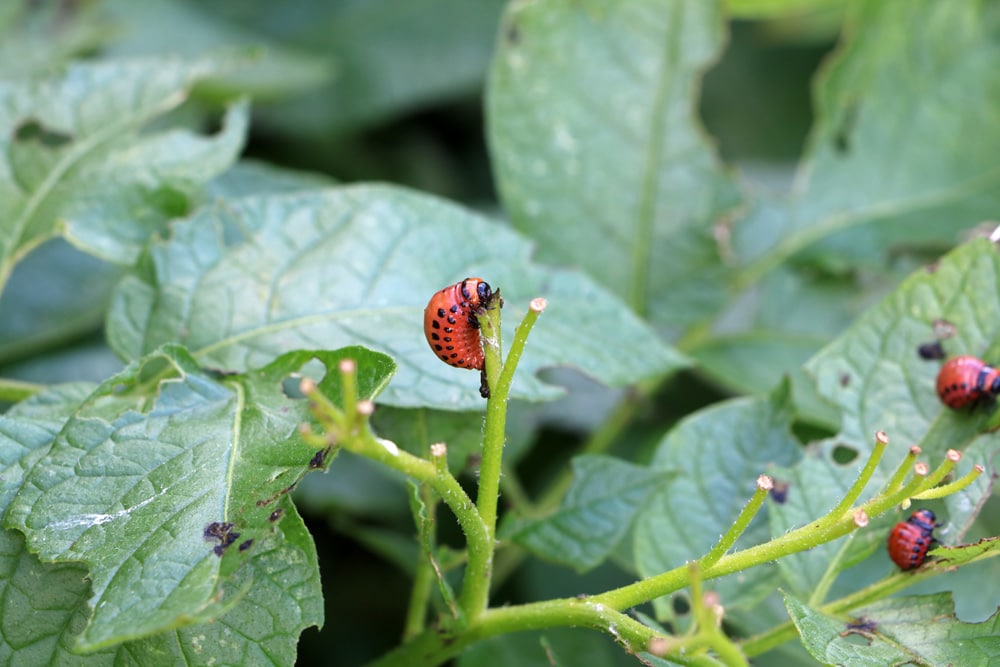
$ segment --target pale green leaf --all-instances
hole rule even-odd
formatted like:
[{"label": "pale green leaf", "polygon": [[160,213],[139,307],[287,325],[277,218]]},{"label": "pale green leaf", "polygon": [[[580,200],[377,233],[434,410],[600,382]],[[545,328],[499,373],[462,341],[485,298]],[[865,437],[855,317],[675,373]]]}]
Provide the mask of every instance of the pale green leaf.
[{"label": "pale green leaf", "polygon": [[206,184],[206,194],[208,198],[227,200],[260,195],[298,192],[333,185],[333,180],[321,174],[309,172],[296,171],[253,159],[244,159],[236,163],[222,174]]},{"label": "pale green leaf", "polygon": [[214,137],[197,136],[179,129],[142,133],[146,126],[183,102],[197,81],[230,65],[231,59],[188,61],[172,58],[73,64],[60,74],[32,82],[0,83],[0,153],[0,261],[0,286],[5,284],[15,263],[37,245],[60,233],[89,252],[115,262],[131,263],[150,234],[164,225],[168,218],[186,212],[199,185],[228,168],[242,148],[249,110],[245,104],[234,105],[227,114],[223,129]]},{"label": "pale green leaf", "polygon": [[942,343],[949,357],[967,353],[994,360],[1000,351],[1000,256],[992,245],[982,240],[962,246],[940,260],[933,271],[919,271],[907,279],[898,289],[856,321],[847,332],[810,360],[805,368],[816,380],[818,391],[840,411],[842,421],[837,440],[866,456],[871,450],[875,431],[885,431],[891,440],[881,471],[885,475],[896,467],[911,444],[919,444],[932,465],[937,465],[947,448],[964,449],[985,426],[988,410],[952,412],[941,403],[934,387],[941,362],[921,359],[917,347],[935,339],[935,321],[945,320],[955,325],[955,335]]},{"label": "pale green leaf", "polygon": [[1000,661],[1000,614],[982,623],[962,623],[955,616],[950,593],[938,593],[932,595],[891,598],[856,611],[851,618],[835,618],[808,607],[790,595],[785,595],[786,605],[807,649],[818,660],[825,664],[853,667],[889,667],[912,664],[931,665],[961,665],[965,667],[986,667]]},{"label": "pale green leaf", "polygon": [[[319,605],[315,551],[287,499],[287,493],[315,463],[316,450],[299,441],[297,426],[308,418],[304,400],[286,397],[281,382],[316,358],[329,369],[346,356],[358,362],[359,395],[369,398],[383,386],[393,367],[387,358],[360,348],[328,352],[296,352],[285,355],[266,368],[239,376],[218,377],[203,371],[181,348],[165,348],[137,361],[98,387],[74,412],[44,456],[33,460],[7,513],[6,524],[24,532],[29,548],[45,562],[79,561],[89,566],[91,617],[77,639],[77,646],[93,649],[210,620],[220,637],[249,622],[239,650],[251,655],[276,641],[290,658],[299,630],[318,621]],[[329,373],[319,386],[335,403],[339,398],[339,373]],[[258,603],[283,620],[260,626]],[[233,627],[219,618],[234,613]]]},{"label": "pale green leaf", "polygon": [[638,0],[624,3],[554,0],[547,2],[513,2],[507,11],[490,80],[487,101],[490,146],[502,200],[515,226],[537,240],[542,260],[581,267],[658,325],[675,331],[716,312],[727,296],[728,272],[716,233],[722,217],[737,205],[739,197],[695,117],[699,76],[722,48],[723,26],[719,3],[702,0]]},{"label": "pale green leaf", "polygon": [[502,527],[500,537],[516,542],[541,558],[574,567],[580,572],[592,569],[603,562],[626,534],[637,512],[654,490],[665,485],[670,476],[667,471],[650,469],[607,456],[579,456],[573,460],[573,483],[558,509],[552,515],[541,518],[513,518]]},{"label": "pale green leaf", "polygon": [[202,57],[223,48],[256,48],[260,56],[240,68],[212,76],[208,84],[214,91],[225,90],[229,95],[250,94],[257,101],[287,97],[320,87],[334,76],[337,66],[333,60],[322,54],[310,54],[283,44],[217,16],[208,4],[187,2],[183,0],[148,0],[138,3],[127,0],[103,0],[105,14],[119,27],[107,49],[109,56],[173,56]]},{"label": "pale green leaf", "polygon": [[[705,408],[684,419],[659,443],[651,463],[652,468],[676,473],[668,487],[655,493],[644,505],[636,521],[635,538],[635,556],[640,575],[649,577],[702,557],[730,526],[754,492],[757,477],[771,465],[788,465],[800,458],[799,447],[789,430],[790,415],[782,392],[777,392],[773,399],[761,398],[734,399]],[[773,565],[765,565],[735,577],[705,583],[707,589],[719,591],[727,607],[749,607],[772,591],[778,574]],[[768,541],[770,534],[765,521],[768,508],[764,508],[737,542],[737,549]],[[661,615],[667,613],[667,606],[660,599],[658,609]]]},{"label": "pale green leaf", "polygon": [[430,349],[423,334],[423,310],[434,292],[469,276],[481,276],[504,294],[503,335],[508,342],[533,297],[544,296],[549,304],[533,330],[512,388],[513,397],[540,400],[558,395],[558,390],[535,376],[545,366],[571,365],[609,385],[621,385],[673,371],[686,362],[678,353],[660,343],[652,332],[611,295],[579,274],[550,269],[531,263],[531,245],[516,233],[467,210],[429,196],[390,186],[360,185],[293,195],[248,198],[214,207],[174,226],[171,240],[151,246],[148,264],[120,284],[108,319],[108,337],[113,348],[125,358],[135,358],[166,342],[182,342],[204,365],[234,371],[262,364],[286,350],[361,344],[394,355],[400,370],[380,400],[393,406],[482,409],[478,374],[444,365]]},{"label": "pale green leaf", "polygon": [[330,62],[334,73],[328,85],[308,95],[260,107],[258,116],[263,123],[293,134],[328,136],[370,126],[441,100],[474,93],[486,75],[503,0],[374,0],[328,3],[299,0],[277,4],[264,0],[242,1],[225,5],[213,2],[211,9],[262,34],[268,34],[301,51]]},{"label": "pale green leaf", "polygon": [[1000,132],[991,115],[982,111],[1000,106],[1000,7],[993,3],[916,1],[908,2],[852,2],[844,43],[816,86],[817,121],[795,189],[784,210],[777,234],[772,219],[764,224],[768,233],[761,234],[760,219],[752,217],[734,227],[734,248],[744,261],[751,260],[750,273],[755,276],[821,240],[825,243],[810,252],[856,263],[881,261],[894,246],[956,242],[959,231],[995,216],[1000,203],[1000,171],[994,158],[1000,149]]},{"label": "pale green leaf", "polygon": [[[0,313],[17,313],[16,317],[0,317],[0,362],[9,363],[28,359],[32,353],[99,328],[105,316],[111,291],[124,272],[123,267],[104,262],[69,245],[65,240],[56,238],[43,244],[18,263],[5,290],[0,297]],[[52,379],[66,382],[66,374]]]},{"label": "pale green leaf", "polygon": [[7,2],[0,4],[0,79],[8,81],[18,79],[28,80],[32,76],[51,71],[66,64],[73,58],[84,55],[105,43],[110,35],[111,27],[96,5],[87,3],[76,4]]}]

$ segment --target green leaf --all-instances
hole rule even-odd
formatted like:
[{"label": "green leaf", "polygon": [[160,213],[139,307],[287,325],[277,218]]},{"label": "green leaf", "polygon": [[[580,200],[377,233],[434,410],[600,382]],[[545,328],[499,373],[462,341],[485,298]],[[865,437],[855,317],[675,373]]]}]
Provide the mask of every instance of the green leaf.
[{"label": "green leaf", "polygon": [[0,10],[0,79],[7,81],[22,79],[27,80],[39,74],[52,71],[64,65],[72,59],[91,53],[107,41],[111,27],[96,5],[82,4],[69,6],[50,3],[15,3],[4,3]]},{"label": "green leaf", "polygon": [[446,443],[449,468],[455,475],[465,470],[478,468],[478,457],[481,451],[483,432],[483,417],[476,413],[421,409],[404,409],[385,406],[379,408],[372,417],[372,427],[381,435],[397,443],[403,448],[418,456],[428,457],[430,444],[441,442]]},{"label": "green leaf", "polygon": [[[123,274],[123,267],[101,261],[73,247],[60,238],[42,244],[18,264],[0,298],[0,313],[17,313],[16,317],[0,317],[0,362],[6,363],[27,360],[33,353],[99,328],[104,318],[112,289]],[[66,374],[59,376],[64,382]]]},{"label": "green leaf", "polygon": [[205,185],[207,198],[225,200],[269,194],[295,193],[332,185],[334,180],[321,174],[297,171],[276,166],[269,163],[245,158]]},{"label": "green leaf", "polygon": [[863,284],[852,276],[818,276],[814,266],[782,267],[766,275],[741,299],[728,308],[710,336],[691,339],[687,352],[698,362],[699,370],[727,388],[748,394],[770,391],[784,375],[794,373],[835,335],[847,328],[872,298],[872,292],[887,291],[897,284],[896,280],[867,281]]},{"label": "green leaf", "polygon": [[[806,525],[832,510],[843,497],[856,476],[861,462],[856,459],[846,464],[835,463],[831,454],[832,442],[823,446],[813,446],[794,467],[774,472],[776,483],[787,485],[786,501],[769,505],[770,534],[778,538],[793,529]],[[807,598],[815,592],[829,569],[834,566],[838,572],[848,569],[883,547],[890,526],[901,518],[888,514],[878,518],[873,518],[867,527],[838,540],[819,545],[806,551],[787,555],[776,562],[781,578],[781,589],[787,593]],[[856,591],[858,579],[864,575],[852,569],[852,576],[837,579],[832,589],[832,597]],[[883,559],[868,564],[870,579],[882,575],[892,566],[883,553]]]},{"label": "green leaf", "polygon": [[[348,356],[359,364],[359,396],[372,397],[391,375],[391,361],[360,347],[332,352],[292,352],[257,371],[221,378],[202,370],[184,350],[169,346],[135,362],[97,388],[71,416],[46,454],[32,465],[7,512],[6,524],[24,532],[29,548],[47,562],[80,561],[90,568],[92,616],[76,641],[79,648],[93,649],[215,619],[220,638],[253,620],[241,637],[250,637],[254,653],[275,641],[291,656],[298,630],[318,621],[316,554],[286,494],[315,464],[316,450],[299,441],[296,428],[308,416],[304,400],[286,397],[282,383],[315,358],[329,369]],[[334,401],[339,393],[339,373],[328,373],[319,385]],[[284,618],[280,624],[259,626],[257,603]],[[233,627],[218,618],[234,613]]]},{"label": "green leaf", "polygon": [[919,444],[926,459],[936,466],[948,448],[963,449],[985,426],[987,411],[956,412],[946,409],[937,396],[935,386],[940,362],[923,360],[916,351],[919,345],[935,339],[934,322],[943,319],[955,325],[956,335],[942,343],[948,355],[971,354],[990,359],[1000,357],[1000,255],[987,241],[977,241],[958,248],[943,258],[932,271],[919,271],[906,280],[898,289],[856,321],[849,330],[806,364],[806,370],[815,378],[818,391],[840,410],[842,422],[837,441],[865,455],[872,450],[873,435],[878,429],[887,433],[891,441],[880,472],[884,475],[895,468],[911,444]]},{"label": "green leaf", "polygon": [[[682,420],[658,445],[651,464],[652,469],[672,471],[676,474],[668,488],[657,492],[646,502],[636,521],[635,536],[635,556],[640,575],[646,577],[666,571],[703,556],[730,526],[754,492],[757,477],[770,465],[789,465],[800,457],[799,447],[789,430],[790,414],[780,391],[774,398],[742,398],[719,403],[699,411]],[[770,564],[739,576],[706,582],[706,588],[718,591],[727,607],[749,607],[774,589],[777,571]],[[770,534],[766,525],[767,508],[764,507],[737,543],[737,549],[768,541]],[[656,600],[659,615],[665,616],[668,612],[664,599]]]},{"label": "green leaf", "polygon": [[[892,247],[955,242],[958,231],[995,216],[1000,203],[1000,171],[994,158],[1000,149],[1000,132],[990,116],[979,111],[1000,106],[1000,87],[995,84],[1000,62],[997,33],[1000,28],[1000,11],[992,3],[915,1],[899,3],[874,1],[853,3],[847,21],[847,38],[817,83],[815,101],[817,120],[795,190],[783,213],[780,228],[774,233],[773,222],[751,217],[734,227],[734,251],[749,263],[747,281],[821,240],[824,246],[810,252],[853,264],[882,262]],[[769,232],[761,235],[761,223]]]},{"label": "green leaf", "polygon": [[246,104],[235,105],[227,112],[223,130],[215,137],[202,137],[180,130],[141,132],[151,122],[182,103],[195,82],[229,65],[224,59],[194,61],[164,58],[147,60],[75,64],[56,77],[0,86],[0,154],[0,219],[5,221],[0,240],[0,286],[5,284],[15,263],[29,250],[59,233],[89,252],[114,262],[131,263],[148,236],[170,217],[188,212],[189,199],[200,184],[228,168],[241,150],[248,117]]},{"label": "green leaf", "polygon": [[738,334],[715,336],[691,350],[690,354],[697,363],[699,371],[728,388],[743,394],[759,393],[771,389],[780,381],[783,374],[807,361],[821,346],[827,340],[818,337],[784,332],[758,330]]},{"label": "green leaf", "polygon": [[889,667],[908,664],[982,666],[994,664],[1000,657],[1000,614],[982,623],[962,623],[955,618],[950,593],[937,594],[887,599],[858,611],[853,619],[839,619],[809,608],[792,596],[785,594],[786,605],[807,649],[819,662],[850,667]]},{"label": "green leaf", "polygon": [[[72,643],[72,633],[85,623],[86,615],[84,605],[88,588],[86,567],[71,563],[44,565],[26,550],[23,536],[11,530],[2,530],[0,537],[0,617],[7,619],[31,619],[31,622],[4,622],[0,628],[0,655],[7,664],[62,664],[97,665],[110,664],[108,652],[84,657],[69,658],[68,648]],[[77,384],[50,389],[18,404],[0,418],[0,507],[6,509],[23,482],[27,468],[43,458],[64,423],[93,389],[91,385]]]},{"label": "green leaf", "polygon": [[500,536],[515,542],[541,558],[571,566],[582,572],[593,568],[602,563],[626,534],[638,510],[652,492],[665,484],[668,476],[663,470],[652,470],[611,457],[593,455],[573,458],[573,483],[556,512],[544,518],[513,518],[503,525]]},{"label": "green leaf", "polygon": [[743,19],[763,19],[807,15],[820,11],[843,7],[841,0],[726,0],[725,4],[730,14]]},{"label": "green leaf", "polygon": [[250,95],[257,101],[286,97],[318,88],[331,78],[336,66],[329,58],[290,48],[264,36],[218,17],[208,6],[176,0],[147,0],[139,4],[128,0],[106,0],[103,4],[107,16],[117,24],[118,30],[107,51],[112,57],[160,55],[202,57],[223,48],[259,48],[260,56],[244,67],[212,76],[208,84],[215,91],[227,96]]},{"label": "green leaf", "polygon": [[183,342],[203,364],[232,371],[258,365],[289,349],[360,344],[395,355],[400,365],[398,375],[379,400],[395,406],[482,410],[478,374],[444,365],[431,351],[423,334],[423,309],[434,292],[468,276],[484,276],[505,298],[503,333],[507,342],[535,296],[545,296],[550,306],[533,330],[513,386],[513,396],[533,400],[549,399],[560,392],[535,377],[541,367],[569,364],[609,385],[622,385],[680,368],[684,358],[659,342],[653,333],[617,300],[579,274],[540,267],[530,261],[531,246],[517,234],[468,211],[435,198],[390,186],[360,185],[294,195],[248,198],[214,207],[174,226],[171,240],[151,245],[148,263],[119,284],[107,322],[109,343],[122,357],[135,358],[166,342]]},{"label": "green leaf", "polygon": [[309,0],[298,0],[277,5],[261,0],[250,2],[205,5],[258,32],[272,35],[302,51],[331,62],[336,70],[328,86],[290,101],[262,106],[257,113],[262,122],[292,134],[324,137],[367,127],[441,100],[475,92],[486,75],[502,0],[406,0],[370,0],[342,3],[316,3]]},{"label": "green leaf", "polygon": [[501,198],[515,226],[538,240],[541,260],[579,266],[657,324],[677,331],[716,312],[727,296],[728,269],[714,227],[740,200],[702,131],[695,114],[698,78],[720,51],[724,32],[719,3],[702,0],[636,0],[625,3],[555,0],[542,3],[512,3],[505,18],[487,92],[489,140]]},{"label": "green leaf", "polygon": [[996,479],[989,471],[993,470],[993,460],[1000,451],[994,433],[986,433],[973,440],[963,451],[962,459],[957,465],[953,477],[959,478],[972,471],[974,465],[981,465],[986,473],[981,475],[968,486],[946,497],[944,502],[948,510],[949,525],[954,527],[952,541],[956,542],[965,537],[984,506],[994,495]]}]

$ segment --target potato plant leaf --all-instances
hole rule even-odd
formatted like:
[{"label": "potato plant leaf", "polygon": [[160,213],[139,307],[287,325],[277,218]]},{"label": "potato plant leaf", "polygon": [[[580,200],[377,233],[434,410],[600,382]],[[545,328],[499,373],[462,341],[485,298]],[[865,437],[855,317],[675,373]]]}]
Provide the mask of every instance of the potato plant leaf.
[{"label": "potato plant leaf", "polygon": [[[356,360],[360,396],[371,397],[384,385],[394,368],[386,357],[358,347],[331,352],[291,351],[264,368],[233,377],[202,370],[184,349],[169,345],[134,362],[86,396],[43,453],[24,472],[24,478],[6,513],[6,525],[24,533],[28,549],[46,563],[80,562],[89,567],[91,616],[77,639],[77,647],[91,650],[132,639],[145,638],[195,623],[214,620],[213,633],[220,637],[237,634],[246,655],[268,653],[267,642],[276,642],[291,657],[299,630],[321,619],[315,552],[310,539],[286,496],[308,470],[325,466],[314,449],[299,440],[296,427],[309,417],[303,400],[286,395],[285,381],[300,372],[314,374],[313,359],[334,370],[340,358]],[[319,384],[333,401],[339,400],[339,375],[332,371]],[[260,626],[257,604],[281,621]]]},{"label": "potato plant leaf", "polygon": [[911,3],[862,2],[850,4],[843,46],[824,70],[815,89],[817,121],[793,192],[781,214],[782,224],[752,216],[734,227],[734,250],[745,261],[758,262],[752,273],[775,265],[821,240],[822,244],[810,250],[814,261],[821,255],[841,264],[879,263],[894,246],[956,242],[958,231],[995,217],[1000,201],[1000,170],[994,157],[1000,149],[1000,131],[989,115],[980,112],[1000,105],[998,32],[1000,28],[1000,8],[993,3],[916,1]]},{"label": "potato plant leaf", "polygon": [[[650,464],[653,469],[676,471],[676,475],[667,487],[654,493],[644,505],[636,521],[634,546],[636,562],[640,575],[649,576],[680,566],[705,554],[728,528],[753,493],[757,475],[766,472],[768,465],[790,465],[800,457],[799,446],[789,429],[790,414],[785,390],[780,390],[772,397],[734,399],[704,409],[683,420],[661,440]],[[773,566],[763,566],[743,574],[705,583],[708,588],[719,591],[728,607],[750,607],[773,590],[778,573]],[[765,508],[736,544],[738,548],[764,542],[769,538]],[[658,600],[658,614],[667,615],[669,606]]]},{"label": "potato plant leaf", "polygon": [[891,598],[859,610],[850,618],[837,618],[811,608],[792,596],[785,594],[786,606],[808,651],[823,664],[834,664],[849,667],[889,667],[913,664],[930,665],[991,665],[1000,659],[1000,613],[981,623],[963,623],[956,618],[950,593],[937,593],[929,595]]},{"label": "potato plant leaf", "polygon": [[541,518],[513,518],[501,528],[500,538],[512,540],[542,558],[574,567],[580,571],[592,569],[604,561],[627,532],[635,515],[651,492],[667,483],[670,474],[661,470],[653,470],[607,456],[580,456],[573,460],[574,481],[558,510],[549,516]]},{"label": "potato plant leaf", "polygon": [[113,262],[132,263],[151,232],[161,227],[168,218],[186,213],[198,186],[229,167],[242,149],[248,118],[247,104],[236,104],[228,110],[221,132],[209,138],[179,128],[151,131],[148,126],[184,101],[196,81],[226,68],[232,61],[219,58],[193,61],[170,58],[71,64],[60,74],[35,81],[0,83],[0,219],[3,223],[0,235],[0,287],[5,284],[14,265],[32,248],[60,233],[88,252]]},{"label": "potato plant leaf", "polygon": [[993,360],[1000,356],[1000,256],[993,245],[983,240],[961,246],[942,258],[937,264],[910,276],[899,288],[860,318],[845,333],[806,364],[806,370],[815,378],[819,392],[840,410],[842,425],[836,441],[857,451],[863,456],[871,451],[874,431],[883,430],[891,439],[882,470],[894,468],[911,444],[919,444],[926,459],[936,465],[948,448],[963,450],[984,430],[991,410],[952,411],[943,405],[936,394],[936,377],[942,361],[923,359],[918,353],[918,346],[936,339],[935,322],[947,322],[954,326],[954,336],[941,341],[947,356],[970,354]]},{"label": "potato plant leaf", "polygon": [[532,246],[517,233],[466,210],[433,197],[390,186],[360,185],[295,194],[247,198],[210,208],[174,226],[171,240],[152,244],[147,262],[119,285],[107,323],[110,344],[122,357],[134,359],[167,342],[182,342],[202,364],[236,372],[263,363],[288,350],[361,344],[395,356],[400,372],[379,400],[395,406],[482,410],[478,374],[443,364],[430,349],[423,334],[423,310],[434,292],[469,276],[480,276],[503,292],[503,338],[509,342],[532,297],[545,296],[549,305],[532,332],[513,385],[513,396],[538,401],[560,393],[535,377],[542,367],[570,364],[608,385],[619,385],[670,372],[685,364],[684,358],[666,346],[617,299],[578,273],[541,267],[530,260]]},{"label": "potato plant leaf", "polygon": [[724,34],[719,3],[702,0],[636,0],[624,3],[557,0],[541,3],[511,3],[503,23],[487,93],[489,139],[501,197],[514,225],[537,240],[541,260],[581,267],[657,325],[676,331],[717,311],[727,296],[727,270],[716,224],[739,203],[739,196],[695,118],[698,78],[719,52]]}]

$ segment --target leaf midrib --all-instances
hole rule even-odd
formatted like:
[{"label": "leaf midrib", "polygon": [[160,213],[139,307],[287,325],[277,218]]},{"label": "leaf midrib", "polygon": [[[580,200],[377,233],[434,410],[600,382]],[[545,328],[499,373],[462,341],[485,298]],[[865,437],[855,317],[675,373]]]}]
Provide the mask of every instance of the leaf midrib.
[{"label": "leaf midrib", "polygon": [[655,206],[660,167],[663,159],[663,144],[667,129],[666,110],[668,103],[668,95],[676,68],[679,54],[678,45],[680,38],[678,31],[683,11],[683,3],[674,3],[672,14],[667,20],[670,31],[663,41],[663,50],[659,77],[650,119],[650,134],[646,152],[640,203],[632,259],[633,270],[631,275],[630,304],[635,312],[641,316],[646,315],[649,268],[651,260]]}]

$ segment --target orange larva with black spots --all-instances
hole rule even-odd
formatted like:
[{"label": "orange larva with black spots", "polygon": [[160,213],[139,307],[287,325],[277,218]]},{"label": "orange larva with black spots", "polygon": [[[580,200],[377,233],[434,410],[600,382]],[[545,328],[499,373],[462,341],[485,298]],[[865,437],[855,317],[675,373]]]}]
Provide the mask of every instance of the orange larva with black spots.
[{"label": "orange larva with black spots", "polygon": [[919,567],[925,561],[927,553],[934,542],[933,531],[935,527],[936,516],[931,510],[923,509],[915,512],[907,519],[896,524],[890,532],[887,547],[891,560],[904,571]]},{"label": "orange larva with black spots", "polygon": [[484,367],[484,358],[477,316],[489,305],[493,297],[493,292],[489,284],[479,278],[470,277],[436,292],[431,298],[424,312],[424,328],[427,341],[438,358],[452,366],[482,371]]},{"label": "orange larva with black spots", "polygon": [[941,368],[937,378],[936,387],[939,398],[947,407],[957,410],[969,405],[993,401],[1000,392],[1000,371],[976,357],[966,355],[950,359]]}]

